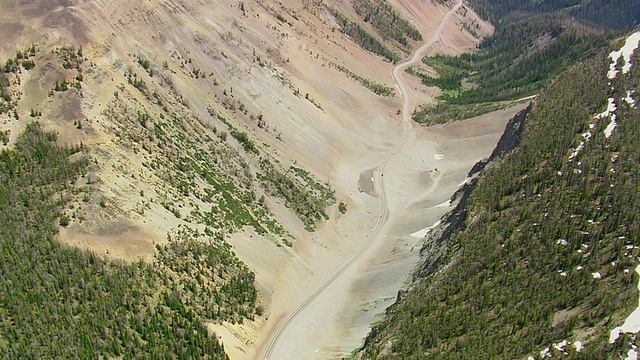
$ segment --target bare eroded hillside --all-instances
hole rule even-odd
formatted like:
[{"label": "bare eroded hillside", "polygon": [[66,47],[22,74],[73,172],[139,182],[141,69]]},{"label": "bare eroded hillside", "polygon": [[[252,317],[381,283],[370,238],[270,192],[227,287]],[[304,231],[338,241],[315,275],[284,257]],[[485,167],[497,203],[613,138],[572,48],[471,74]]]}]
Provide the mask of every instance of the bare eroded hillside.
[{"label": "bare eroded hillside", "polygon": [[[394,65],[356,45],[350,38],[340,32],[330,9],[338,9],[355,20],[357,16],[348,2],[294,0],[280,1],[88,1],[72,0],[19,2],[2,0],[0,59],[12,58],[17,50],[36,44],[35,68],[21,72],[13,90],[21,94],[15,113],[2,114],[0,127],[14,138],[26,123],[36,118],[61,134],[61,142],[88,145],[94,165],[82,184],[93,189],[92,196],[75,199],[71,224],[60,231],[60,241],[128,261],[152,258],[154,246],[185,230],[226,239],[240,258],[255,272],[265,312],[261,318],[240,325],[212,324],[209,328],[220,337],[232,359],[258,358],[278,325],[368,241],[382,214],[379,194],[380,164],[391,155],[403,139],[402,97],[392,75]],[[432,225],[450,207],[448,200],[475,162],[491,153],[507,121],[521,106],[466,121],[428,128],[410,124],[405,145],[389,161],[383,173],[389,216],[370,248],[301,314],[282,339],[272,358],[335,358],[355,348],[395,295],[417,260],[421,236],[414,233]],[[427,51],[454,53],[473,48],[478,40],[464,30],[462,23],[479,22],[471,11],[462,6],[443,26],[441,34]],[[395,0],[389,2],[429,39],[452,4]],[[432,100],[436,92],[403,73],[412,105]],[[349,74],[393,89],[394,96],[379,96]],[[361,193],[363,182],[373,178],[371,191]],[[278,186],[291,177],[290,195]],[[490,26],[481,23],[480,34],[490,33]],[[422,44],[414,41],[410,45],[414,50]]]}]

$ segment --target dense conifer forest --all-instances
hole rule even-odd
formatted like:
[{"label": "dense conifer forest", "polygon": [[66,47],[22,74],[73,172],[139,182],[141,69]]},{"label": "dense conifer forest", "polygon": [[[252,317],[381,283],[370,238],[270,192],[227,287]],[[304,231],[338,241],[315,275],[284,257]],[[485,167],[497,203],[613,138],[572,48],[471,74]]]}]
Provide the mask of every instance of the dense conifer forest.
[{"label": "dense conifer forest", "polygon": [[535,94],[547,83],[573,64],[591,57],[598,50],[614,38],[623,34],[620,30],[633,28],[640,18],[640,5],[617,1],[612,4],[594,1],[582,6],[580,1],[545,1],[537,3],[522,1],[476,0],[469,5],[483,17],[495,25],[495,34],[482,40],[477,51],[456,56],[438,55],[424,59],[424,63],[436,71],[438,76],[429,76],[416,70],[409,70],[413,74],[419,76],[425,85],[438,87],[444,91],[438,98],[438,104],[418,106],[413,116],[415,121],[428,124],[441,123],[471,117],[494,109],[492,103],[516,99]]},{"label": "dense conifer forest", "polygon": [[483,17],[496,25],[513,13],[558,13],[567,14],[580,20],[586,21],[593,25],[606,28],[620,30],[633,28],[640,23],[640,3],[632,1],[618,0],[593,0],[589,1],[573,0],[546,0],[533,2],[525,0],[469,0],[471,7]]},{"label": "dense conifer forest", "polygon": [[[441,260],[443,267],[424,278],[419,278],[389,311],[387,320],[373,331],[364,348],[363,357],[369,359],[400,358],[410,359],[517,358],[552,356],[591,359],[626,354],[634,335],[623,335],[613,344],[609,343],[609,332],[620,324],[638,303],[636,267],[640,232],[640,159],[637,139],[640,132],[640,111],[630,96],[640,84],[640,67],[634,66],[629,73],[609,80],[606,75],[609,66],[608,51],[600,51],[597,56],[564,72],[540,93],[527,119],[522,142],[513,152],[492,165],[480,176],[468,202],[466,222],[453,233]],[[610,116],[596,116],[607,108],[608,98],[616,103],[617,127],[610,133]],[[640,57],[637,50],[631,63],[640,64]]]},{"label": "dense conifer forest", "polygon": [[[525,16],[501,23],[492,36],[484,39],[476,52],[453,56],[438,55],[425,58],[423,62],[437,71],[438,77],[433,77],[417,72],[425,85],[440,87],[444,92],[438,97],[439,105],[420,107],[414,114],[413,119],[422,123],[440,123],[457,119],[451,107],[459,107],[469,109],[484,104],[517,99],[537,93],[546,83],[568,67],[595,54],[596,49],[602,48],[614,35],[614,33],[596,30],[576,22],[565,16],[541,14]],[[462,118],[477,115],[471,111],[467,111]]]},{"label": "dense conifer forest", "polygon": [[56,145],[56,134],[46,131],[37,123],[31,123],[18,139],[13,149],[0,152],[0,294],[0,357],[9,359],[26,358],[95,358],[99,357],[146,358],[199,358],[224,359],[227,355],[216,339],[208,335],[204,320],[240,321],[262,310],[257,306],[253,275],[233,254],[228,245],[220,240],[196,241],[201,235],[182,230],[164,247],[159,247],[154,265],[140,261],[132,264],[106,259],[95,254],[60,244],[54,238],[59,225],[69,223],[63,209],[71,198],[86,190],[78,185],[90,165],[81,146],[67,148]]}]

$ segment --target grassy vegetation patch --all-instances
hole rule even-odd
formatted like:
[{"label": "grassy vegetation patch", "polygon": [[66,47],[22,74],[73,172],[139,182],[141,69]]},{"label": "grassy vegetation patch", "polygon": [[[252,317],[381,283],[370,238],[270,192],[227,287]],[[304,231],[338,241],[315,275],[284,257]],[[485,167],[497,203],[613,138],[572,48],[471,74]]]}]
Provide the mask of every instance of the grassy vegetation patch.
[{"label": "grassy vegetation patch", "polygon": [[291,166],[288,171],[283,170],[279,165],[268,160],[261,160],[260,165],[263,172],[259,178],[266,191],[272,195],[280,197],[285,200],[285,205],[293,211],[302,221],[308,231],[313,231],[317,222],[328,219],[325,209],[329,206],[335,203],[335,192],[329,187],[316,181],[307,171],[297,167]]},{"label": "grassy vegetation patch", "polygon": [[407,72],[413,75],[420,77],[423,83],[428,86],[435,86],[445,90],[462,91],[462,81],[466,76],[467,78],[471,65],[460,62],[454,65],[443,55],[435,55],[437,56],[423,58],[423,63],[433,69],[439,76],[434,77],[421,73],[411,68],[407,69]]},{"label": "grassy vegetation patch", "polygon": [[412,115],[412,119],[418,123],[427,125],[444,124],[453,121],[467,119],[498,110],[503,109],[513,103],[507,102],[483,103],[460,105],[452,105],[446,102],[442,101],[432,105],[422,105],[417,108]]},{"label": "grassy vegetation patch", "polygon": [[371,23],[376,30],[386,39],[392,39],[404,47],[408,47],[409,43],[409,39],[416,41],[422,41],[422,36],[416,28],[390,5],[386,1],[380,0],[354,0],[353,5],[355,12],[366,22]]}]

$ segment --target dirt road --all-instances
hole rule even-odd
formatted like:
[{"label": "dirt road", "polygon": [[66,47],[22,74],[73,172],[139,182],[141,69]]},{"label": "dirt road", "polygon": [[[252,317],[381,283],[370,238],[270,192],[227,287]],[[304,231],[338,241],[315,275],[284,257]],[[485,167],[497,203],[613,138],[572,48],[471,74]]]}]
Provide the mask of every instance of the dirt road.
[{"label": "dirt road", "polygon": [[[384,182],[385,167],[406,144],[411,128],[410,98],[408,92],[407,87],[402,79],[401,75],[407,67],[421,60],[424,53],[438,38],[445,24],[451,15],[463,4],[460,0],[443,18],[438,28],[428,41],[417,50],[411,59],[395,67],[393,72],[393,76],[402,95],[403,101],[402,115],[403,121],[403,136],[402,140],[393,151],[383,160],[374,174],[378,174],[380,187],[380,203],[381,213],[379,221],[362,247],[302,303],[282,320],[273,333],[261,356],[262,359],[277,359],[292,358],[290,354],[280,353],[278,345],[283,339],[287,339],[287,331],[298,331],[291,326],[299,315],[307,310],[311,304],[339,279],[345,272],[349,268],[360,259],[365,252],[376,242],[383,240],[383,229],[388,220],[390,214]],[[306,324],[306,326],[313,326],[313,324]]]}]

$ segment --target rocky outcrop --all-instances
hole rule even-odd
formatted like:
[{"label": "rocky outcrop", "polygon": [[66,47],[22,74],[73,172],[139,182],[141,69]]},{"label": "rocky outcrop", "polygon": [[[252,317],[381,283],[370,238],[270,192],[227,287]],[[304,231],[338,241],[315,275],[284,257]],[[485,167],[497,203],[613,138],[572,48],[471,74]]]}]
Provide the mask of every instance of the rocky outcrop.
[{"label": "rocky outcrop", "polygon": [[[420,250],[421,260],[413,275],[413,284],[434,273],[442,266],[447,254],[447,244],[455,230],[462,228],[467,218],[467,210],[468,200],[474,189],[478,180],[477,176],[493,161],[500,158],[517,147],[521,141],[526,119],[532,108],[531,102],[528,107],[516,114],[508,123],[503,134],[492,153],[487,159],[479,161],[469,173],[470,180],[463,186],[457,190],[451,198],[451,203],[457,203],[454,209],[443,216],[440,224],[432,229],[426,236],[423,246]],[[375,340],[381,330],[380,325],[372,328],[361,349],[364,349]],[[409,290],[400,290],[394,303],[387,308],[387,314],[403,297]]]},{"label": "rocky outcrop", "polygon": [[451,203],[457,203],[455,208],[443,216],[441,223],[435,228],[427,234],[424,244],[420,251],[422,259],[414,274],[414,281],[421,278],[428,276],[436,271],[440,266],[446,254],[446,245],[454,231],[462,227],[467,217],[467,206],[468,200],[477,182],[477,175],[481,173],[491,162],[502,157],[514,149],[521,141],[525,123],[527,116],[531,110],[532,104],[530,103],[528,107],[516,114],[508,123],[503,134],[497,144],[491,155],[487,158],[476,163],[469,173],[470,180],[453,195],[451,199]]},{"label": "rocky outcrop", "polygon": [[497,158],[501,157],[514,149],[521,142],[526,117],[530,112],[532,108],[532,102],[525,109],[519,112],[508,122],[504,132],[489,158],[482,160],[475,164],[469,173],[469,177],[473,177],[479,173],[490,163]]}]

